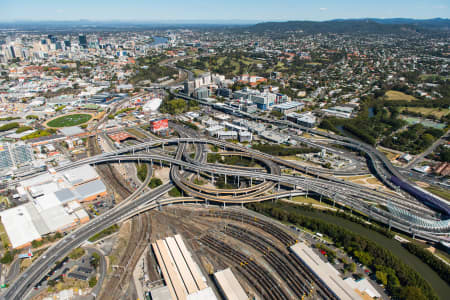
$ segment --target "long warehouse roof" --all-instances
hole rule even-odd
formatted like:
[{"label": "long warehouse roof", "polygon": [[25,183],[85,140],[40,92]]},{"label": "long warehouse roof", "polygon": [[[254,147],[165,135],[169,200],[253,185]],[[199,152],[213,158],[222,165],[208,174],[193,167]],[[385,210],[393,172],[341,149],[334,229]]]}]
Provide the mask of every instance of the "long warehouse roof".
[{"label": "long warehouse roof", "polygon": [[329,264],[324,262],[310,247],[303,243],[300,242],[290,247],[290,248],[301,261],[306,264],[309,269],[341,300],[358,300],[363,299],[338,275],[338,271]]},{"label": "long warehouse roof", "polygon": [[192,258],[190,253],[180,235],[175,235],[177,236],[167,238],[163,240],[159,240],[152,244],[153,249],[165,281],[169,289],[172,299],[178,299],[182,300],[189,299],[216,299],[214,293],[207,285],[204,278],[201,273],[198,266]]},{"label": "long warehouse roof", "polygon": [[234,275],[230,268],[228,268],[221,271],[214,273],[214,276],[221,290],[224,295],[226,300],[247,300],[248,297],[241,285]]}]

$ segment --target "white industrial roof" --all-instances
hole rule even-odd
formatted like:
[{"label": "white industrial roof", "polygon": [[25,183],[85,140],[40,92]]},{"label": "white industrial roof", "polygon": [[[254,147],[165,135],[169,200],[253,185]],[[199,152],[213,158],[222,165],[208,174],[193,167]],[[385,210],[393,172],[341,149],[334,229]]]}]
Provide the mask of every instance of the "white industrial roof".
[{"label": "white industrial roof", "polygon": [[55,232],[56,231],[65,229],[69,227],[76,221],[76,217],[67,213],[62,206],[59,205],[45,210],[40,212],[40,213],[51,232]]},{"label": "white industrial roof", "polygon": [[52,207],[58,206],[61,204],[56,195],[52,192],[43,195],[35,199],[34,200],[34,201],[39,212],[41,212],[47,209],[54,208]]},{"label": "white industrial roof", "polygon": [[306,264],[309,269],[319,277],[322,282],[341,300],[358,300],[362,299],[338,274],[335,268],[332,267],[329,263],[325,263],[310,247],[303,243],[300,242],[290,247],[290,248],[297,256],[301,260]]},{"label": "white industrial roof", "polygon": [[381,295],[366,278],[363,278],[357,281],[356,282],[353,278],[349,277],[344,280],[349,286],[360,291],[360,292],[364,292],[368,294],[370,297],[375,298],[382,298]]},{"label": "white industrial roof", "polygon": [[73,201],[77,199],[78,199],[78,195],[71,190],[67,188],[63,188],[55,192],[54,193],[57,198],[58,198],[59,202],[64,204],[65,203]]},{"label": "white industrial roof", "polygon": [[52,174],[48,173],[44,173],[44,174],[28,179],[22,180],[19,184],[23,187],[28,187],[32,186],[49,182],[51,182],[53,179],[54,178]]},{"label": "white industrial roof", "polygon": [[172,299],[170,292],[170,290],[168,286],[161,286],[156,288],[155,288],[150,291],[151,292],[151,296],[153,300],[163,300]]},{"label": "white industrial roof", "polygon": [[98,178],[99,176],[95,169],[91,166],[87,164],[76,168],[68,170],[63,173],[63,175],[68,182],[74,185],[93,180]]},{"label": "white industrial roof", "polygon": [[280,104],[274,105],[273,108],[286,109],[291,109],[300,106],[304,106],[304,104],[299,102],[293,101],[292,102],[288,102]]},{"label": "white industrial roof", "polygon": [[214,273],[214,276],[224,295],[227,300],[247,300],[248,297],[244,290],[234,275],[230,268],[228,268],[221,271]]},{"label": "white industrial roof", "polygon": [[94,180],[96,181],[91,181],[84,184],[80,185],[75,188],[76,194],[77,192],[80,196],[81,200],[86,198],[103,192],[106,191],[106,187],[102,181],[100,180]]},{"label": "white industrial roof", "polygon": [[68,136],[72,136],[84,133],[84,130],[82,129],[78,126],[73,126],[71,127],[64,127],[59,129],[59,130],[63,135]]},{"label": "white industrial roof", "polygon": [[13,248],[19,247],[36,239],[39,239],[41,236],[35,227],[33,223],[30,215],[25,205],[21,205],[16,207],[6,210],[0,213],[0,217]]},{"label": "white industrial roof", "polygon": [[186,299],[189,300],[217,300],[217,298],[213,291],[211,287],[208,287],[204,289],[192,294],[189,294]]},{"label": "white industrial roof", "polygon": [[78,210],[74,212],[74,213],[79,220],[83,219],[87,217],[89,218],[89,216],[85,210],[83,209],[79,210]]}]

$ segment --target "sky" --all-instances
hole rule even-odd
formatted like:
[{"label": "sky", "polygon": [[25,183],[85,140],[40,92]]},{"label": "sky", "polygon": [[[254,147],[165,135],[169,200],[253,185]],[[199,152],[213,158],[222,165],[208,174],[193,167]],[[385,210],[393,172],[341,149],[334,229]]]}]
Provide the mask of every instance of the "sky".
[{"label": "sky", "polygon": [[121,20],[126,21],[162,21],[185,20],[237,20],[272,21],[295,20],[322,20],[356,18],[393,18],[402,17],[407,18],[426,19],[439,17],[444,18],[450,18],[450,0],[305,0],[198,0],[19,0],[0,0],[0,21],[39,21],[43,20],[60,21],[68,21],[84,19],[95,21]]}]

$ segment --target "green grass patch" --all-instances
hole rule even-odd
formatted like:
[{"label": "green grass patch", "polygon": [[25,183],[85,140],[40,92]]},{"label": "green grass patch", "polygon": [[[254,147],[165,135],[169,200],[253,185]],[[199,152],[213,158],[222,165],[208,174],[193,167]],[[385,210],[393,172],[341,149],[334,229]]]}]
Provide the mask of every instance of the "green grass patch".
[{"label": "green grass patch", "polygon": [[2,244],[5,249],[9,248],[10,243],[11,244],[8,236],[4,227],[3,223],[1,221],[0,223],[0,238],[2,242]]},{"label": "green grass patch", "polygon": [[82,257],[86,252],[84,249],[79,247],[80,248],[75,248],[69,255],[68,254],[69,258],[74,259],[78,259]]},{"label": "green grass patch", "polygon": [[163,183],[161,179],[156,177],[155,177],[151,178],[151,179],[149,183],[149,187],[152,189],[156,188],[162,185]]},{"label": "green grass patch", "polygon": [[400,112],[404,112],[406,110],[410,112],[417,113],[419,113],[425,116],[432,115],[440,119],[444,116],[448,115],[450,113],[450,109],[442,108],[422,107],[402,107],[398,110],[400,110]]},{"label": "green grass patch", "polygon": [[65,127],[77,126],[78,125],[83,124],[91,120],[92,116],[88,114],[72,114],[68,115],[65,115],[52,120],[51,121],[47,123],[47,126],[56,128]]},{"label": "green grass patch", "polygon": [[430,186],[426,188],[425,189],[434,194],[449,201],[450,201],[450,190],[448,190],[433,186]]},{"label": "green grass patch", "polygon": [[87,241],[94,242],[112,234],[118,231],[119,230],[119,226],[116,224],[115,224],[111,226],[94,235],[90,238]]},{"label": "green grass patch", "polygon": [[413,96],[409,95],[399,91],[390,90],[385,93],[385,95],[387,100],[400,100],[413,101],[418,99]]},{"label": "green grass patch", "polygon": [[313,198],[304,196],[297,196],[292,198],[292,201],[309,204],[315,204],[319,205],[328,206],[326,203],[322,202],[319,201]]},{"label": "green grass patch", "polygon": [[51,134],[55,133],[51,130],[38,130],[36,131],[35,131],[22,137],[21,136],[21,140],[27,140],[41,137],[53,135]]}]

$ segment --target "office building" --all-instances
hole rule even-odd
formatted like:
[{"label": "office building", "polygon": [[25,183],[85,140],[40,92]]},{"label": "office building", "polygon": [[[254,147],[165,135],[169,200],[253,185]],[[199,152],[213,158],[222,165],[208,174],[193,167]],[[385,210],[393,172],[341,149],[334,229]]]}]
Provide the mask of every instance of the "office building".
[{"label": "office building", "polygon": [[210,90],[206,87],[202,87],[195,89],[194,94],[193,94],[195,98],[199,99],[208,98],[210,95]]},{"label": "office building", "polygon": [[0,168],[19,168],[24,165],[30,163],[34,160],[33,156],[33,152],[31,146],[27,144],[23,143],[9,144],[11,143],[4,143],[0,145]]},{"label": "office building", "polygon": [[290,113],[295,112],[302,109],[304,106],[304,104],[299,102],[293,101],[292,102],[288,102],[280,104],[274,105],[272,109],[280,112],[284,115],[286,115]]},{"label": "office building", "polygon": [[298,124],[306,127],[311,128],[315,127],[317,122],[317,118],[310,112],[300,114],[294,112],[289,114],[288,113],[287,118],[288,120]]},{"label": "office building", "polygon": [[79,38],[79,43],[80,47],[84,48],[84,49],[88,48],[88,46],[87,39],[85,35],[80,35]]}]

